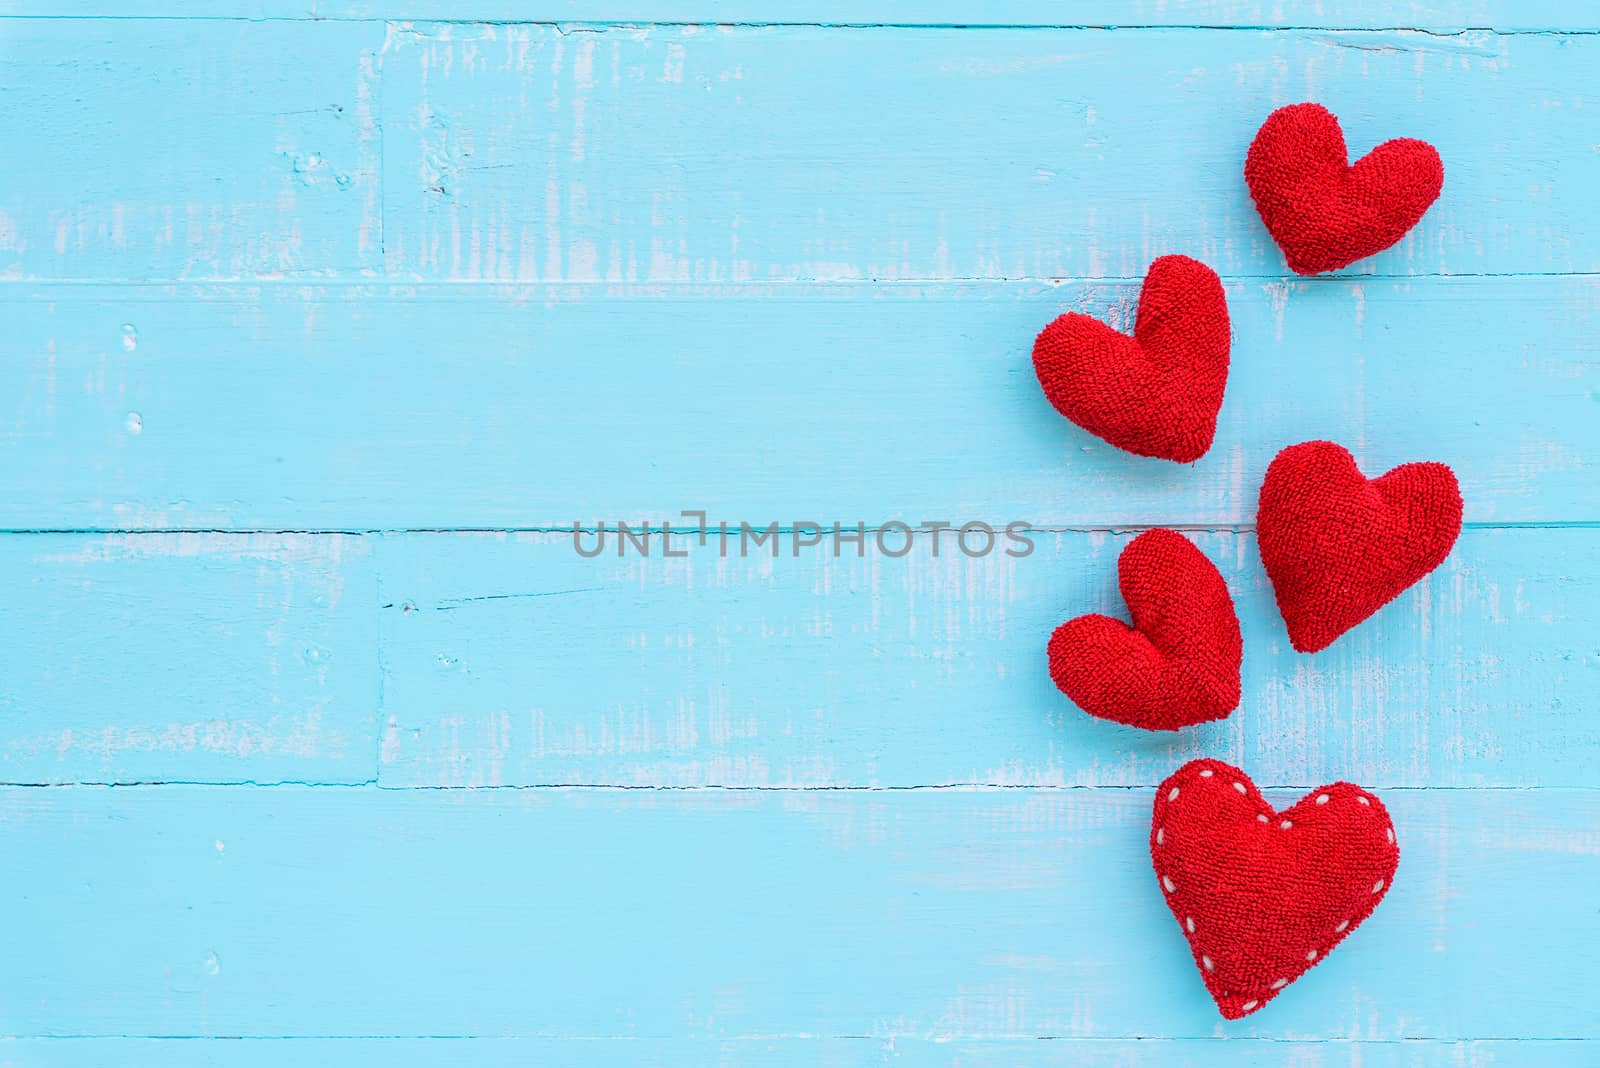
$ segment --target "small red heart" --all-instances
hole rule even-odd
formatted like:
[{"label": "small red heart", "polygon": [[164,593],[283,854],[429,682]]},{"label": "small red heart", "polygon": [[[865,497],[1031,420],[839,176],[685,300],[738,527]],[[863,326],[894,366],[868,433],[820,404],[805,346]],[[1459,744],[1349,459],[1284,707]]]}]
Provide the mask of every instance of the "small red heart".
[{"label": "small red heart", "polygon": [[1225,717],[1240,704],[1242,647],[1240,629],[1231,598],[1219,571],[1188,539],[1169,529],[1152,529],[1131,541],[1118,560],[1119,586],[1135,624],[1131,627],[1117,619],[1097,614],[1077,617],[1057,627],[1048,644],[1049,671],[1057,687],[1090,715],[1145,729],[1170,730]]},{"label": "small red heart", "polygon": [[1305,275],[1338,269],[1396,244],[1440,196],[1444,175],[1439,153],[1425,141],[1407,138],[1385,141],[1351,166],[1339,121],[1331,112],[1316,103],[1302,103],[1275,109],[1258,131],[1248,151],[1244,174],[1259,214],[1293,271]]},{"label": "small red heart", "polygon": [[1151,830],[1151,856],[1162,893],[1184,933],[1207,988],[1223,1016],[1233,1020],[1257,1011],[1323,958],[1369,916],[1389,890],[1400,856],[1389,813],[1378,799],[1355,785],[1340,782],[1318,788],[1284,811],[1275,812],[1243,772],[1218,760],[1195,760],[1181,767],[1158,787]]},{"label": "small red heart", "polygon": [[1257,520],[1258,547],[1294,648],[1301,652],[1317,652],[1373,614],[1442,563],[1453,547],[1462,525],[1463,503],[1453,471],[1441,463],[1408,463],[1370,481],[1362,475],[1349,451],[1329,441],[1311,441],[1284,448],[1269,466],[1261,489]]},{"label": "small red heart", "polygon": [[1132,338],[1080,312],[1057,317],[1036,339],[1032,356],[1036,374],[1050,403],[1066,418],[1111,444],[1132,453],[1187,463],[1201,458],[1212,443],[1229,367],[1230,327],[1224,290],[1216,273],[1198,260],[1170,254],[1153,261],[1143,281]]}]

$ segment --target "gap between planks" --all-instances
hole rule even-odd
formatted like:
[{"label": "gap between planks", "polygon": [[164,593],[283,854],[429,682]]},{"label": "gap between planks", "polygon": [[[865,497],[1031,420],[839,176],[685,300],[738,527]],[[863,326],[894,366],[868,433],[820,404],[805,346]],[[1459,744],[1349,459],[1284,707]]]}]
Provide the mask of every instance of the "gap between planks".
[{"label": "gap between planks", "polygon": [[[786,794],[827,793],[977,793],[1032,792],[1044,794],[1109,792],[1123,794],[1155,790],[1159,782],[1127,784],[1064,784],[1042,785],[966,782],[914,785],[722,785],[718,784],[666,785],[587,783],[529,783],[478,785],[421,784],[387,785],[376,779],[353,781],[281,780],[154,780],[142,781],[0,782],[0,790],[49,790],[71,788],[113,790],[212,789],[329,789],[356,792],[448,792],[529,791],[619,793],[661,792],[680,793],[763,793]],[[1371,788],[1382,793],[1525,793],[1586,795],[1600,792],[1600,786],[1592,787],[1521,785],[1379,785]],[[1311,791],[1325,783],[1255,783],[1261,791]]]},{"label": "gap between planks", "polygon": [[[223,536],[353,536],[481,534],[598,535],[598,527],[589,525],[549,526],[374,527],[326,528],[242,527],[0,527],[0,536],[67,535],[110,536],[194,535]],[[1027,534],[1111,534],[1136,533],[1158,528],[1196,533],[1254,533],[1254,523],[1232,524],[1122,523],[1101,525],[1026,525]],[[1463,523],[1463,530],[1575,530],[1600,529],[1600,520],[1573,520],[1569,521],[1480,521]],[[719,528],[671,525],[673,534],[682,536],[715,535]],[[776,531],[780,535],[814,531],[813,524],[779,524]],[[869,524],[862,528],[867,535],[888,531],[889,527]],[[662,532],[658,524],[642,532],[655,537]],[[929,530],[912,528],[912,536],[931,534]],[[659,523],[653,516],[648,523]],[[832,527],[825,524],[824,533]]]},{"label": "gap between planks", "polygon": [[1600,27],[1530,27],[1498,28],[1492,25],[1454,24],[1430,27],[1399,25],[1323,25],[1308,23],[1247,24],[1231,22],[1122,22],[1100,21],[1068,22],[1024,21],[1002,22],[962,22],[927,20],[906,20],[656,19],[633,20],[609,19],[480,18],[418,15],[349,15],[308,13],[295,15],[75,14],[62,15],[27,13],[0,13],[0,22],[31,21],[67,22],[284,23],[315,23],[393,25],[430,24],[454,26],[530,27],[552,29],[563,35],[662,28],[713,27],[720,29],[811,29],[865,31],[921,30],[954,31],[1149,31],[1266,33],[1406,33],[1442,39],[1458,38],[1468,34],[1492,34],[1498,36],[1600,36]]},{"label": "gap between planks", "polygon": [[[959,275],[906,277],[808,277],[714,281],[632,281],[583,278],[525,281],[479,278],[420,279],[386,275],[352,278],[311,273],[271,277],[233,276],[141,279],[72,277],[0,278],[0,301],[45,302],[55,299],[47,290],[96,288],[144,294],[159,301],[209,299],[225,302],[249,297],[229,290],[298,290],[313,298],[348,290],[358,299],[409,298],[433,292],[496,290],[513,296],[544,292],[591,292],[612,299],[644,298],[656,294],[716,296],[747,291],[759,295],[770,291],[923,289],[936,286],[1014,288],[1026,285],[1047,288],[1102,285],[1131,286],[1142,284],[1143,275],[1053,276]],[[1312,276],[1277,273],[1219,273],[1223,283],[1273,283],[1317,285],[1380,283],[1440,283],[1518,280],[1600,280],[1600,271],[1489,271],[1485,272],[1417,273],[1352,272]]]},{"label": "gap between planks", "polygon": [[933,1039],[861,1034],[822,1035],[811,1033],[720,1036],[708,1039],[617,1036],[557,1037],[535,1034],[400,1034],[308,1034],[300,1035],[87,1033],[83,1034],[7,1034],[2,1041],[294,1042],[439,1041],[511,1042],[535,1040],[556,1043],[673,1043],[714,1045],[776,1041],[902,1043],[974,1043],[1014,1044],[1019,1042],[1052,1041],[1089,1044],[1164,1043],[1176,1045],[1219,1044],[1234,1046],[1252,1043],[1291,1045],[1430,1047],[1434,1046],[1461,1046],[1481,1043],[1514,1042],[1537,1044],[1567,1044],[1600,1043],[1600,1039],[1555,1037],[1490,1036],[1462,1038],[1357,1038],[1344,1036],[1307,1038],[1249,1035],[1210,1037],[1178,1037],[1157,1035],[1095,1036],[1042,1034],[1023,1037],[982,1034],[958,1035]]}]

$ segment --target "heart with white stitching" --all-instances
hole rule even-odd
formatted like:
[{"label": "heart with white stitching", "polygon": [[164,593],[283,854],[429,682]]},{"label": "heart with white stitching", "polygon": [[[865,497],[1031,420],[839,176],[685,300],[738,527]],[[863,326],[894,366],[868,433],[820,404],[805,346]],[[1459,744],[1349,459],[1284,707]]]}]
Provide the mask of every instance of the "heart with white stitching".
[{"label": "heart with white stitching", "polygon": [[1322,959],[1368,917],[1387,893],[1398,864],[1399,852],[1392,822],[1380,800],[1361,788],[1342,781],[1318,788],[1281,813],[1273,810],[1244,772],[1218,760],[1196,760],[1184,765],[1159,786],[1154,808],[1150,845],[1157,883],[1185,936],[1207,988],[1223,1016],[1232,1020],[1255,1012]]}]

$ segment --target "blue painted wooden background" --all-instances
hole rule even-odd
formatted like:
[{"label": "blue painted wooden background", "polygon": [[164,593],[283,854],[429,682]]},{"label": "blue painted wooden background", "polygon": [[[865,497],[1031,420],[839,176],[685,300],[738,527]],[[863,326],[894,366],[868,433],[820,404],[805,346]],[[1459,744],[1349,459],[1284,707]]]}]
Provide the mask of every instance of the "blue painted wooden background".
[{"label": "blue painted wooden background", "polygon": [[[0,0],[0,995],[0,1063],[12,1065],[553,1065],[1592,1066],[1600,1063],[1600,485],[1600,9],[1563,0],[1293,4],[1238,0],[860,0]],[[1150,876],[1145,841],[1151,786],[1197,754],[1237,761],[1280,800],[1337,777],[1378,789],[1394,812],[1405,853],[1392,895],[1357,935],[1260,1015],[1226,1024],[1214,1012]],[[1462,476],[1469,528],[1442,569],[1329,651],[1290,651],[1253,546],[1254,491],[1277,448],[1313,436],[1347,443],[1370,472],[1413,458],[1448,461]],[[1235,320],[1234,368],[1214,450],[1192,469],[1117,454],[1049,410],[1028,364],[1034,332],[1069,307],[1126,321],[1147,261],[1169,251],[1203,257],[1223,274]],[[1230,581],[1246,639],[1244,705],[1232,719],[1165,738],[1087,719],[1049,686],[1041,648],[1053,625],[1084,610],[1116,610],[1116,552],[1150,523],[1184,525]],[[1305,98],[1333,108],[1357,153],[1392,135],[1426,137],[1447,161],[1444,197],[1404,243],[1333,278],[1292,279],[1253,212],[1239,172],[1248,140],[1271,107]],[[1028,522],[1039,549],[1029,557],[835,555],[578,557],[570,524],[675,519],[684,508],[736,523]]]}]

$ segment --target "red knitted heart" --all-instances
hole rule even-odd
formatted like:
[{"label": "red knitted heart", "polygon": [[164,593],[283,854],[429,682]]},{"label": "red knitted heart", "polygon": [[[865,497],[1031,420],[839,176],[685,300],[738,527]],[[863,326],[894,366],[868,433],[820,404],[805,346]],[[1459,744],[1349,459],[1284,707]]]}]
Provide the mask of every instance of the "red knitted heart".
[{"label": "red knitted heart", "polygon": [[1310,441],[1283,449],[1269,466],[1261,490],[1257,518],[1258,547],[1294,648],[1301,652],[1317,652],[1374,613],[1444,561],[1461,530],[1463,504],[1453,472],[1440,463],[1408,463],[1368,481],[1345,448],[1327,441]]},{"label": "red knitted heart", "polygon": [[1132,453],[1187,463],[1199,459],[1212,444],[1229,368],[1230,330],[1226,301],[1219,277],[1208,266],[1187,257],[1172,255],[1157,258],[1146,273],[1131,338],[1086,315],[1070,312],[1054,320],[1037,338],[1032,352],[1036,374],[1050,403],[1065,417],[1111,444]]},{"label": "red knitted heart", "polygon": [[1371,914],[1391,884],[1400,857],[1392,822],[1380,800],[1358,787],[1341,781],[1315,790],[1281,813],[1275,813],[1244,773],[1220,760],[1195,760],[1181,767],[1158,787],[1151,830],[1151,854],[1158,882],[1188,941],[1207,988],[1223,1016],[1233,1020],[1256,1011],[1323,958]]},{"label": "red knitted heart", "polygon": [[1217,568],[1186,538],[1171,530],[1153,529],[1132,540],[1118,560],[1119,586],[1134,621],[1133,627],[1105,615],[1082,615],[1059,626],[1048,643],[1049,671],[1057,687],[1090,715],[1146,729],[1171,730],[1227,716],[1240,703],[1242,647],[1240,629],[1229,592]]},{"label": "red knitted heart", "polygon": [[1394,245],[1412,228],[1440,195],[1444,172],[1438,152],[1424,141],[1409,138],[1386,141],[1351,166],[1338,118],[1317,103],[1302,103],[1276,109],[1258,131],[1247,154],[1244,175],[1265,226],[1296,273],[1311,274],[1338,269]]}]

